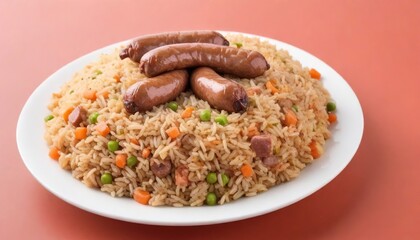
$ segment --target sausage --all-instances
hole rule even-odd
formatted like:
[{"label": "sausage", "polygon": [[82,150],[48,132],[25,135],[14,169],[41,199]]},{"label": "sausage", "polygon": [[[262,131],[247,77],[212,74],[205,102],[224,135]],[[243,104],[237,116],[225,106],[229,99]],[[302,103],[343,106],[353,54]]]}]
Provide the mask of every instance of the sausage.
[{"label": "sausage", "polygon": [[150,167],[153,173],[156,177],[163,178],[170,174],[172,168],[172,164],[169,158],[167,158],[165,159],[159,163],[156,159],[151,159]]},{"label": "sausage", "polygon": [[229,45],[229,41],[224,38],[223,35],[215,31],[204,30],[206,31],[192,31],[170,32],[155,34],[145,35],[138,38],[134,40],[124,49],[120,53],[120,58],[124,59],[128,57],[135,62],[139,62],[142,56],[147,52],[155,48],[162,46],[171,44],[184,43],[191,43],[195,42],[202,43],[207,43],[219,45]]},{"label": "sausage", "polygon": [[206,101],[213,107],[220,110],[225,110],[229,112],[240,112],[246,110],[248,103],[248,97],[246,92],[244,88],[239,83],[229,80],[218,75],[215,71],[210,68],[206,67],[197,68],[192,72],[190,80],[191,88],[194,94],[198,97]]},{"label": "sausage", "polygon": [[242,78],[254,78],[263,74],[270,67],[263,55],[256,51],[249,50],[226,46],[222,46],[204,43],[182,43],[178,44],[168,45],[156,48],[146,53],[140,60],[140,72],[149,77],[152,77],[171,70],[193,67],[205,66],[213,68],[217,72],[232,74]]},{"label": "sausage", "polygon": [[153,109],[153,107],[175,99],[181,92],[185,90],[188,82],[188,72],[185,70],[176,70],[158,76],[153,78],[146,78],[139,81],[134,84],[127,89],[123,96],[123,101],[125,109],[130,113],[141,112],[147,111]]},{"label": "sausage", "polygon": [[87,119],[87,110],[85,109],[81,106],[77,106],[70,114],[68,118],[68,121],[75,127],[79,126],[80,124],[81,123]]},{"label": "sausage", "polygon": [[264,157],[268,157],[272,155],[272,141],[270,135],[256,135],[258,136],[253,136],[251,139],[251,146],[250,146],[256,154],[256,156],[262,158]]}]

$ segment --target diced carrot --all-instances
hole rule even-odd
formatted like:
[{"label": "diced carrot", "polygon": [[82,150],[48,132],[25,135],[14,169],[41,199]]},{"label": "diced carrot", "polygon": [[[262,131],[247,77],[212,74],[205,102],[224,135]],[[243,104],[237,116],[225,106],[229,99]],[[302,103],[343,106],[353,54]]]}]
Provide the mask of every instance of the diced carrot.
[{"label": "diced carrot", "polygon": [[96,91],[94,90],[87,90],[83,92],[83,97],[89,100],[94,101],[96,100]]},{"label": "diced carrot", "polygon": [[192,113],[194,109],[193,107],[186,107],[186,109],[182,112],[181,116],[183,119],[188,118],[190,118],[192,115]]},{"label": "diced carrot", "polygon": [[253,170],[251,166],[252,165],[246,164],[244,164],[240,169],[242,174],[244,177],[248,177],[252,176],[253,172]]},{"label": "diced carrot", "polygon": [[256,124],[251,124],[248,128],[248,132],[247,136],[250,138],[259,134],[259,132],[256,126],[254,125]]},{"label": "diced carrot", "polygon": [[63,112],[63,118],[67,124],[68,121],[68,118],[71,113],[74,109],[74,107],[72,106],[68,108]]},{"label": "diced carrot", "polygon": [[285,115],[285,124],[288,126],[296,126],[298,119],[297,121],[297,117],[295,113],[295,112],[289,109],[287,109]]},{"label": "diced carrot", "polygon": [[54,93],[51,95],[55,98],[61,98],[62,96],[62,94],[60,93]]},{"label": "diced carrot", "polygon": [[142,188],[136,188],[134,191],[133,196],[134,200],[141,204],[148,205],[149,199],[150,201],[151,196],[149,192],[141,189]]},{"label": "diced carrot", "polygon": [[328,112],[328,121],[331,123],[335,123],[337,120],[337,115],[334,113],[330,112],[329,114]]},{"label": "diced carrot", "polygon": [[266,84],[266,88],[271,91],[272,94],[278,93],[281,91],[275,87],[272,81],[267,81]]},{"label": "diced carrot", "polygon": [[126,166],[127,162],[127,155],[125,154],[120,154],[116,155],[115,163],[117,167],[122,168],[124,168]]},{"label": "diced carrot", "polygon": [[60,156],[59,149],[57,147],[53,146],[52,146],[49,151],[49,156],[51,159],[58,160]]},{"label": "diced carrot", "polygon": [[311,150],[311,154],[314,159],[315,159],[319,158],[322,154],[323,153],[323,149],[320,145],[320,144],[313,140],[312,140],[310,144],[309,145],[309,146]]},{"label": "diced carrot", "polygon": [[149,157],[151,152],[149,148],[144,148],[142,151],[142,157],[144,158],[148,158]]},{"label": "diced carrot", "polygon": [[104,99],[107,99],[109,97],[109,93],[108,90],[104,89],[105,90],[102,90],[96,93],[96,97],[103,96]]},{"label": "diced carrot", "polygon": [[137,145],[139,145],[139,141],[135,138],[130,138],[130,143]]},{"label": "diced carrot", "polygon": [[313,78],[319,80],[320,80],[321,76],[321,74],[315,69],[311,68],[309,71],[309,73],[312,79]]},{"label": "diced carrot", "polygon": [[110,130],[110,129],[106,123],[105,122],[101,122],[97,124],[95,128],[101,136],[105,137],[109,134]]},{"label": "diced carrot", "polygon": [[85,127],[77,127],[75,130],[75,139],[80,140],[85,139],[87,136],[87,128]]},{"label": "diced carrot", "polygon": [[116,82],[119,83],[121,80],[121,76],[119,74],[115,74],[113,77]]},{"label": "diced carrot", "polygon": [[210,144],[217,145],[221,143],[221,141],[219,140],[214,140],[210,142],[212,143]]},{"label": "diced carrot", "polygon": [[180,134],[180,132],[178,128],[174,126],[175,127],[172,127],[168,129],[165,131],[170,138],[173,139],[177,138]]}]

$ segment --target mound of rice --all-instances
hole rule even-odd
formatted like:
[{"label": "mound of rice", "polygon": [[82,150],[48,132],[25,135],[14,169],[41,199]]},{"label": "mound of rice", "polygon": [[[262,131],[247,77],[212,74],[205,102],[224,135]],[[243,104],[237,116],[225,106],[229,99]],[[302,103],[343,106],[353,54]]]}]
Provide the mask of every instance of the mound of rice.
[{"label": "mound of rice", "polygon": [[[86,66],[61,88],[60,92],[54,94],[48,107],[54,118],[46,123],[45,138],[49,146],[55,146],[60,150],[59,165],[64,169],[71,171],[73,177],[81,181],[88,187],[97,188],[116,197],[132,197],[135,189],[139,187],[151,193],[150,205],[191,206],[199,206],[205,204],[207,192],[214,192],[220,205],[247,196],[254,196],[276,185],[297,177],[303,168],[314,161],[309,144],[314,140],[323,148],[326,139],[330,137],[328,117],[325,107],[330,98],[320,81],[310,77],[308,68],[304,68],[286,52],[256,38],[249,38],[239,35],[226,35],[228,41],[242,43],[243,48],[257,50],[265,56],[271,67],[264,75],[253,79],[238,79],[231,76],[225,76],[237,81],[247,88],[259,85],[263,93],[249,96],[249,109],[242,114],[221,112],[211,108],[207,102],[197,98],[189,91],[182,93],[175,101],[180,105],[176,113],[164,105],[156,107],[150,112],[129,115],[123,107],[122,94],[128,87],[146,76],[139,73],[138,65],[129,59],[120,60],[118,54],[121,49],[116,49],[114,53],[102,55],[99,60]],[[101,136],[95,129],[95,124],[87,124],[88,134],[84,140],[75,140],[74,127],[63,119],[63,112],[70,107],[83,106],[89,113],[99,112],[98,122],[106,122],[111,130],[107,137]],[[279,157],[279,164],[273,168],[266,167],[250,148],[249,130],[253,128],[274,136],[273,149],[274,155]],[[155,177],[150,168],[150,158],[164,159],[168,156],[173,166],[171,174],[164,178]],[[181,165],[187,166],[189,183],[186,187],[176,186],[174,178],[174,168]],[[126,166],[122,169],[116,166],[115,161],[116,154],[124,154],[137,157],[139,164],[132,168]],[[285,116],[283,109],[293,107],[298,120],[297,126],[288,127],[283,124]],[[176,125],[182,134],[177,139],[171,140],[164,131]],[[208,122],[200,121],[199,112],[204,109],[211,109],[212,120]],[[253,167],[252,177],[244,177],[239,169],[246,163]],[[213,119],[221,113],[226,114],[229,124],[225,126],[216,123]],[[97,99],[93,101],[81,97],[87,89],[97,91]],[[109,140],[119,141],[120,149],[112,153],[106,148]],[[100,178],[105,171],[111,173],[113,177],[112,184],[102,184]],[[206,183],[206,177],[209,172],[218,172],[218,181],[214,184]],[[190,118],[182,119],[181,114],[187,106],[192,106],[195,110]],[[268,80],[274,81],[280,92],[273,94],[265,86]],[[226,173],[231,177],[227,185],[223,185],[220,173]],[[145,159],[141,153],[144,148],[151,149],[151,156]],[[188,144],[181,143],[185,137],[189,138]]]}]

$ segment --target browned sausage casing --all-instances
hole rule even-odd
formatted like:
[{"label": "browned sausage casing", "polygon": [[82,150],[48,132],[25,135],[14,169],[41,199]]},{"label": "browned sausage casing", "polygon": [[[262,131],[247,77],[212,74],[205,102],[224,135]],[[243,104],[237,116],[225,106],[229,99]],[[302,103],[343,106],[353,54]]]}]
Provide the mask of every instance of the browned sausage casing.
[{"label": "browned sausage casing", "polygon": [[123,49],[120,54],[120,58],[123,59],[128,57],[135,62],[139,62],[142,56],[147,52],[155,48],[166,45],[170,44],[183,43],[191,43],[195,42],[202,43],[208,43],[220,45],[229,45],[229,41],[224,38],[223,35],[215,31],[202,30],[204,31],[192,31],[170,32],[163,33],[159,34],[155,34],[145,35],[138,38],[134,40],[129,44],[127,48]]},{"label": "browned sausage casing", "polygon": [[147,78],[139,81],[128,88],[123,97],[123,101],[125,109],[130,113],[141,112],[147,111],[152,109],[153,107],[175,99],[181,92],[185,90],[188,80],[188,72],[185,70],[176,70],[158,76],[153,78]]},{"label": "browned sausage casing", "polygon": [[140,71],[150,78],[161,73],[177,69],[183,69],[193,67],[205,66],[210,67],[219,72],[232,74],[244,78],[253,78],[262,75],[270,67],[263,55],[258,52],[244,49],[239,49],[235,47],[221,46],[212,44],[200,43],[183,43],[159,47],[148,52],[140,59]]},{"label": "browned sausage casing", "polygon": [[245,89],[238,83],[227,79],[222,77],[210,68],[206,67],[202,67],[195,69],[192,73],[190,81],[192,91],[193,91],[196,96],[208,102],[211,106],[220,110],[225,110],[229,112],[240,112],[246,110],[248,103],[248,97]]}]

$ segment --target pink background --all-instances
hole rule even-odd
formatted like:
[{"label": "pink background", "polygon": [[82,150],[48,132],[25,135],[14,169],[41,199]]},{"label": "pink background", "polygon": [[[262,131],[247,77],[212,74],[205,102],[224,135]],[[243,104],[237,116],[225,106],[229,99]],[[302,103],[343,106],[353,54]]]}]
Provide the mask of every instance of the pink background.
[{"label": "pink background", "polygon": [[[420,126],[419,122],[420,88],[420,1],[413,0],[383,1],[350,0],[302,1],[249,1],[243,0],[215,1],[211,4],[200,1],[164,1],[94,0],[88,1],[42,0],[24,1],[0,1],[0,53],[1,151],[0,239],[100,239],[117,238],[144,239],[276,239],[280,236],[285,239],[420,239]],[[247,32],[274,38],[302,48],[327,62],[346,79],[358,96],[364,110],[365,130],[361,146],[349,166],[332,182],[311,196],[286,208],[255,218],[220,225],[189,227],[166,227],[135,224],[104,218],[79,209],[57,198],[41,186],[24,166],[17,149],[15,135],[18,116],[27,98],[40,83],[56,70],[76,58],[101,47],[142,34],[173,30],[188,30],[192,29],[215,29]]]}]

